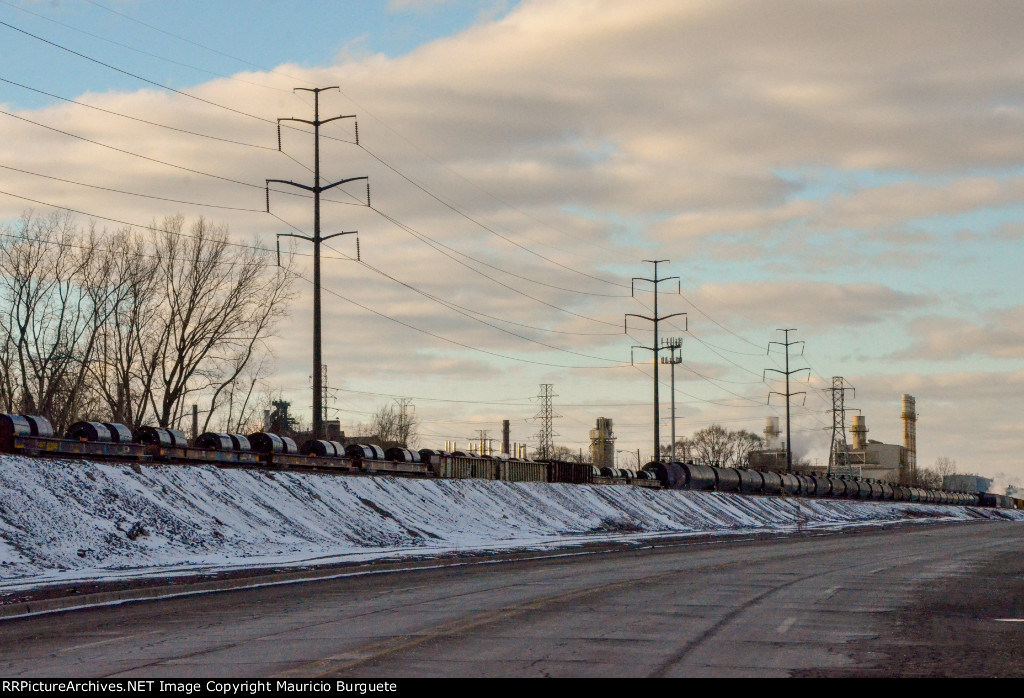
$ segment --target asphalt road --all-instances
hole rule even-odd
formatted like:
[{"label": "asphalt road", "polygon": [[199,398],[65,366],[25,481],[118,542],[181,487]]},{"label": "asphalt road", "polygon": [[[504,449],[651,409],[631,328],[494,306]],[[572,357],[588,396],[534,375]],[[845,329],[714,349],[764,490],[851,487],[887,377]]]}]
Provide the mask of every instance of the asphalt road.
[{"label": "asphalt road", "polygon": [[1024,623],[1010,621],[1024,618],[1024,523],[981,522],[951,525],[922,524],[867,531],[722,542],[663,541],[650,548],[507,562],[481,562],[180,598],[0,621],[0,676],[247,677],[567,676],[666,677],[727,676],[1024,675]]}]

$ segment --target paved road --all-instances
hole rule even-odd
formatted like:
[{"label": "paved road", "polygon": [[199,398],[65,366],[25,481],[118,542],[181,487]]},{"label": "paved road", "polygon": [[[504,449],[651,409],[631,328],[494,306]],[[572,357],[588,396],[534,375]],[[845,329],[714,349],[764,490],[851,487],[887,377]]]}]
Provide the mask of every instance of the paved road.
[{"label": "paved road", "polygon": [[[1008,615],[1024,619],[1024,523],[985,522],[953,525],[909,525],[878,531],[707,543],[664,541],[653,548],[529,561],[471,564],[148,602],[0,622],[0,676],[62,676],[80,677],[257,676],[636,676],[640,677],[837,675],[1024,674],[1017,651],[1024,625],[995,619]],[[964,643],[976,646],[980,663],[956,667]],[[956,597],[937,617],[928,611],[929,605]],[[968,623],[972,631],[961,638],[955,628]],[[927,654],[929,662],[915,669],[915,657]],[[1005,661],[989,661],[998,645]],[[1002,574],[1013,560],[1018,572]]]}]

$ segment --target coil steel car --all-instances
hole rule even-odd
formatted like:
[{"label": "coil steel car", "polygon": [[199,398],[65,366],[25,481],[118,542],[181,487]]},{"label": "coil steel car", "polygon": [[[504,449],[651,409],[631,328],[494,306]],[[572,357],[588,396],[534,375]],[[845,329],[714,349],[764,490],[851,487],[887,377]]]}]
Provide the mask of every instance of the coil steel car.
[{"label": "coil steel car", "polygon": [[639,471],[609,467],[599,469],[587,463],[540,461],[426,449],[417,451],[400,447],[385,449],[373,444],[344,444],[328,440],[308,440],[299,447],[291,438],[263,431],[247,435],[211,432],[201,434],[190,444],[182,432],[172,428],[144,426],[132,431],[122,424],[84,421],[71,424],[63,438],[57,437],[50,422],[41,416],[0,414],[0,452],[34,456],[58,456],[64,458],[99,458],[170,463],[206,463],[225,466],[448,478],[477,478],[515,482],[541,482],[583,484],[620,484],[678,490],[713,491],[751,495],[774,495],[931,503],[1024,509],[1024,500],[988,493],[953,492],[896,485],[866,478],[828,476],[820,473],[789,473],[713,466],[689,462],[650,462]]}]

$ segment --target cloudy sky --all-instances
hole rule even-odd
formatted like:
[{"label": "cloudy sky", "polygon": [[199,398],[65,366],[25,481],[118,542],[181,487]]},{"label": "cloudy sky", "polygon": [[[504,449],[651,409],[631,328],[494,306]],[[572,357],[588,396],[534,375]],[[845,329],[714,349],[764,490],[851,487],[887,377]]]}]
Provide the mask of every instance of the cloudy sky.
[{"label": "cloudy sky", "polygon": [[[651,324],[623,315],[652,313],[651,285],[630,280],[654,273],[643,260],[666,260],[658,274],[681,279],[661,286],[659,312],[688,314],[662,324],[663,335],[683,337],[683,363],[676,367],[677,431],[684,436],[711,423],[761,432],[766,417],[783,414],[770,369],[781,368],[778,327],[806,343],[791,367],[809,367],[806,404],[794,407],[794,446],[813,458],[827,458],[831,376],[844,376],[857,390],[847,403],[865,415],[871,439],[899,443],[901,393],[917,397],[919,464],[950,456],[962,470],[1024,481],[1024,281],[1020,270],[1024,222],[1024,8],[1018,2],[776,1],[455,0],[317,1],[0,0],[0,221],[14,221],[26,208],[67,207],[110,228],[178,213],[226,223],[236,237],[273,246],[275,234],[312,228],[310,200],[274,194],[271,216],[263,212],[265,178],[310,181],[311,136],[287,129],[277,152],[276,118],[312,118],[312,98],[294,87],[340,86],[321,96],[321,115],[357,115],[359,146],[350,118],[325,127],[322,155],[325,179],[370,176],[374,211],[366,208],[362,182],[332,193],[324,207],[324,233],[358,229],[362,264],[350,236],[331,242],[325,269],[325,358],[344,429],[396,396],[414,397],[424,445],[462,443],[509,418],[514,442],[535,442],[538,384],[554,383],[557,443],[581,449],[597,416],[614,419],[619,449],[651,453],[651,353],[630,346],[652,344]],[[277,367],[273,384],[309,415],[311,292],[304,281],[301,296],[273,344]],[[663,370],[662,435],[669,441],[669,377]]]}]

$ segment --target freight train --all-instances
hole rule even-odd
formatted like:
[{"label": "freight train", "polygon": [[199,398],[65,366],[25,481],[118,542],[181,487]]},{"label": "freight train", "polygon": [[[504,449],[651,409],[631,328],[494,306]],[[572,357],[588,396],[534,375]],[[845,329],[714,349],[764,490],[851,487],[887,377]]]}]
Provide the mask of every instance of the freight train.
[{"label": "freight train", "polygon": [[335,441],[310,439],[299,447],[293,439],[264,431],[247,435],[207,432],[190,442],[180,430],[145,426],[133,431],[117,423],[78,422],[70,426],[63,439],[56,436],[48,419],[37,416],[0,414],[0,452],[33,456],[110,459],[173,464],[213,464],[225,467],[247,467],[444,478],[474,478],[518,482],[548,482],[582,484],[624,484],[648,488],[725,492],[741,494],[838,498],[884,501],[897,501],[1024,509],[1024,501],[990,493],[970,493],[902,486],[865,478],[828,476],[817,473],[784,473],[679,462],[650,462],[638,471],[557,461],[539,461],[427,449],[387,448],[366,444],[343,444]]}]

